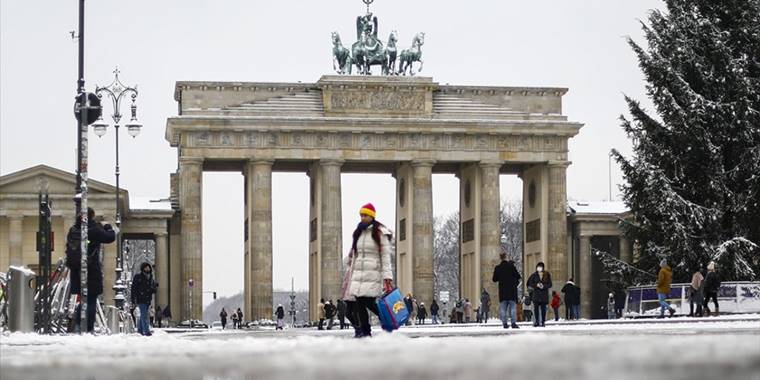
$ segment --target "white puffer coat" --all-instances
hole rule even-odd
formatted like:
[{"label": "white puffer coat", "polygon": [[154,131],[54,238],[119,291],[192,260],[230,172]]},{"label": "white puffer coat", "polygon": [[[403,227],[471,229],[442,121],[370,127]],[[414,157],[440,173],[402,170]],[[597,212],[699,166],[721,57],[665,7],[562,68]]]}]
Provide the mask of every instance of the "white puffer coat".
[{"label": "white puffer coat", "polygon": [[347,293],[351,297],[377,297],[383,295],[383,280],[388,279],[393,280],[391,264],[391,252],[390,231],[381,226],[381,236],[382,246],[380,250],[375,242],[372,238],[372,231],[373,227],[369,226],[360,236],[357,241],[357,249],[352,260],[350,269],[352,271]]}]

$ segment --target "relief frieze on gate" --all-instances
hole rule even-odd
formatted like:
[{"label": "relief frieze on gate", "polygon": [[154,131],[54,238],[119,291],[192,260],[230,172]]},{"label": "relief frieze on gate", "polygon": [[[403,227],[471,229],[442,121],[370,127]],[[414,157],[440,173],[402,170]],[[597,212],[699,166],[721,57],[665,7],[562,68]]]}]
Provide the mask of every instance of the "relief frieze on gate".
[{"label": "relief frieze on gate", "polygon": [[270,149],[334,149],[357,150],[379,150],[488,151],[521,152],[567,152],[567,138],[562,136],[510,135],[440,133],[381,133],[301,131],[259,131],[197,131],[185,132],[186,138],[184,146],[194,148],[228,148],[232,147]]}]

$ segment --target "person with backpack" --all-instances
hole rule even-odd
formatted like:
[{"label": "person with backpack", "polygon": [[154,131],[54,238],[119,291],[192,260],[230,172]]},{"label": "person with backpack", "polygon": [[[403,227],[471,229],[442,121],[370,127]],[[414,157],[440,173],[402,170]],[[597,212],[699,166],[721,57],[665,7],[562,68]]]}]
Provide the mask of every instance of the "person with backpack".
[{"label": "person with backpack", "polygon": [[432,319],[431,323],[436,325],[440,323],[439,318],[439,306],[436,300],[434,299],[431,304],[430,309],[431,319]]},{"label": "person with backpack", "polygon": [[278,306],[275,313],[276,319],[276,330],[283,330],[284,326],[284,320],[285,312],[283,307],[282,304],[278,304]]},{"label": "person with backpack", "polygon": [[501,252],[500,256],[501,262],[494,268],[494,272],[492,277],[492,281],[498,283],[499,291],[499,297],[500,315],[503,328],[510,328],[509,320],[511,316],[511,327],[515,329],[519,328],[517,324],[517,310],[518,292],[517,290],[521,277],[513,261],[508,259],[506,252]]},{"label": "person with backpack", "polygon": [[233,329],[237,329],[239,328],[238,317],[236,312],[233,312],[231,316],[232,322],[232,327]]},{"label": "person with backpack", "polygon": [[226,329],[227,319],[228,315],[224,307],[223,307],[219,315],[221,322],[222,328],[223,330]]},{"label": "person with backpack", "polygon": [[[708,272],[704,281],[704,295],[703,308],[707,316],[719,316],[718,293],[721,285],[721,281],[716,271],[716,265],[714,261],[711,261],[707,267]],[[715,311],[713,314],[708,306],[710,299],[714,301]]]},{"label": "person with backpack", "polygon": [[156,291],[158,285],[154,280],[152,272],[152,267],[148,262],[143,262],[140,266],[140,272],[133,277],[131,288],[131,301],[133,305],[137,305],[140,313],[140,317],[138,323],[138,332],[144,336],[151,336],[149,320],[149,310],[153,295]]},{"label": "person with backpack", "polygon": [[352,299],[352,308],[358,327],[355,332],[355,338],[371,337],[371,329],[368,310],[377,315],[379,314],[376,303],[376,298],[393,291],[393,275],[391,263],[391,232],[381,223],[376,218],[376,208],[370,203],[366,203],[359,211],[360,221],[352,234],[352,243],[349,255],[346,259],[350,275],[342,292],[344,299]]},{"label": "person with backpack", "polygon": [[[94,326],[98,297],[103,291],[103,273],[99,256],[101,244],[106,244],[114,242],[118,233],[118,228],[114,228],[109,224],[103,225],[95,220],[95,211],[91,208],[87,208],[87,228],[88,234],[87,257],[87,300],[81,300],[81,231],[82,219],[78,218],[77,223],[69,229],[66,240],[66,265],[70,270],[70,280],[71,294],[80,295],[80,302],[86,302],[87,332],[94,332]],[[75,313],[75,329],[79,330],[81,314],[81,306],[78,306]]]},{"label": "person with backpack", "polygon": [[564,294],[564,299],[566,310],[566,320],[576,320],[580,319],[579,310],[580,303],[579,298],[580,293],[579,290],[573,281],[573,278],[569,278],[569,279],[560,291]]}]

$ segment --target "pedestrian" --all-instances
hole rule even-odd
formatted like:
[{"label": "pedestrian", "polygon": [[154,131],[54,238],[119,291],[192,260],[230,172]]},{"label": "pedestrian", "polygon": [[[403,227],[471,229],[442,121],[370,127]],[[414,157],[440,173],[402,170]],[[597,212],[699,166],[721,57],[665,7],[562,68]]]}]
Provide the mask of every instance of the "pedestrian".
[{"label": "pedestrian", "polygon": [[536,271],[528,278],[527,286],[532,294],[532,300],[535,317],[533,325],[536,327],[545,327],[546,312],[549,301],[549,290],[552,286],[552,282],[550,273],[544,270],[545,267],[543,262],[539,262],[536,266]]},{"label": "pedestrian", "polygon": [[471,322],[472,312],[472,303],[468,300],[470,299],[465,299],[464,306],[464,312],[465,320],[466,324]]},{"label": "pedestrian", "polygon": [[459,298],[461,299],[456,303],[456,323],[464,323],[464,317],[465,309],[464,305],[465,303],[464,299]]},{"label": "pedestrian", "polygon": [[615,306],[615,299],[614,295],[611,291],[608,296],[607,303],[607,319],[611,320],[616,319]]},{"label": "pedestrian", "polygon": [[236,312],[233,312],[231,316],[233,329],[237,329],[239,328],[238,321],[238,317]]},{"label": "pedestrian", "polygon": [[[708,271],[704,281],[704,295],[703,308],[707,316],[713,315],[715,316],[719,316],[718,294],[721,285],[721,281],[716,271],[716,265],[714,261],[711,261],[707,267]],[[710,299],[714,301],[715,311],[713,314],[708,306]]]},{"label": "pedestrian", "polygon": [[346,310],[346,304],[342,299],[338,299],[337,304],[337,315],[339,323],[339,326],[340,330],[344,329],[347,327],[345,322]]},{"label": "pedestrian", "polygon": [[522,303],[523,307],[523,317],[526,322],[531,322],[533,318],[533,313],[531,309],[532,307],[532,296],[529,292],[529,294],[524,296],[523,299]]},{"label": "pedestrian", "polygon": [[156,305],[156,309],[155,314],[158,328],[162,328],[163,312],[160,306]]},{"label": "pedestrian", "polygon": [[[692,276],[689,290],[689,294],[690,310],[689,317],[702,317],[703,313],[703,303],[704,299],[703,294],[703,289],[704,277],[697,267]],[[695,304],[697,309],[696,314],[694,312]]]},{"label": "pedestrian", "polygon": [[284,328],[284,320],[285,312],[283,307],[282,304],[278,304],[278,306],[275,313],[276,321],[276,330],[283,330]]},{"label": "pedestrian", "polygon": [[238,321],[238,327],[239,329],[243,327],[244,318],[243,317],[243,313],[241,309],[239,307],[236,312]]},{"label": "pedestrian", "polygon": [[439,306],[436,300],[433,300],[431,305],[430,308],[430,312],[432,321],[432,324],[436,324],[436,325],[440,323],[439,318]]},{"label": "pedestrian", "polygon": [[333,300],[328,300],[325,305],[325,315],[327,322],[327,330],[331,330],[333,326],[334,320],[335,315],[337,310],[332,301]]},{"label": "pedestrian", "polygon": [[418,324],[423,325],[425,324],[425,320],[427,317],[427,311],[425,307],[424,302],[421,302],[419,305],[417,314]]},{"label": "pedestrian", "polygon": [[615,309],[616,318],[623,318],[623,310],[625,306],[626,299],[626,295],[625,291],[619,289],[614,292],[615,296]]},{"label": "pedestrian", "polygon": [[480,318],[483,323],[487,323],[489,318],[491,303],[491,298],[489,293],[483,288],[481,293]]},{"label": "pedestrian", "polygon": [[220,312],[219,316],[221,321],[222,328],[223,330],[226,329],[227,319],[228,315],[224,307],[223,307]]},{"label": "pedestrian", "polygon": [[347,296],[355,299],[354,310],[359,328],[355,332],[355,338],[371,337],[371,329],[368,310],[378,316],[379,311],[376,304],[376,298],[393,291],[393,275],[391,263],[391,249],[392,245],[391,232],[381,223],[376,218],[376,210],[372,204],[368,203],[360,208],[360,221],[352,235],[352,244],[348,260],[351,275],[345,292]]},{"label": "pedestrian", "polygon": [[440,322],[441,324],[445,324],[449,315],[447,304],[444,300],[443,305],[440,309]]},{"label": "pedestrian", "polygon": [[476,323],[479,324],[482,322],[482,318],[481,311],[482,306],[479,306],[474,310],[476,318]]},{"label": "pedestrian", "polygon": [[404,299],[404,302],[409,314],[406,325],[411,325],[413,321],[413,317],[414,311],[415,310],[414,305],[413,298],[411,293],[408,293]]},{"label": "pedestrian", "polygon": [[318,322],[318,330],[324,330],[324,323],[326,315],[326,304],[324,299],[320,299],[320,301],[317,307],[317,312],[319,321]]},{"label": "pedestrian", "polygon": [[503,328],[510,328],[509,321],[511,317],[511,328],[519,328],[517,324],[517,313],[516,306],[518,298],[517,288],[521,279],[521,276],[512,260],[508,260],[506,252],[502,252],[500,255],[501,262],[495,267],[492,279],[493,282],[497,282],[499,287],[499,295],[500,317],[502,322]]},{"label": "pedestrian", "polygon": [[149,263],[143,262],[140,266],[140,272],[133,277],[131,288],[131,300],[132,304],[136,304],[140,313],[140,318],[137,324],[139,333],[144,336],[151,336],[149,321],[149,310],[152,298],[156,290],[157,286],[153,278],[152,267]]},{"label": "pedestrian", "polygon": [[564,295],[564,299],[566,311],[566,320],[575,320],[579,319],[579,314],[576,314],[576,305],[578,305],[577,309],[579,309],[579,303],[576,298],[579,293],[576,291],[577,287],[576,287],[572,277],[565,284],[561,290]]},{"label": "pedestrian", "polygon": [[657,284],[656,288],[658,296],[658,300],[660,305],[660,316],[657,318],[664,318],[665,309],[669,311],[671,317],[674,315],[675,311],[666,301],[671,289],[672,275],[671,269],[668,265],[666,259],[662,259],[660,263],[660,270],[658,274]]},{"label": "pedestrian", "polygon": [[172,321],[172,316],[171,312],[170,305],[168,305],[164,308],[163,313],[163,319],[167,321],[166,322],[167,327],[170,327],[171,319]]},{"label": "pedestrian", "polygon": [[155,312],[154,308],[149,308],[149,317],[150,325],[151,327],[155,327],[154,323],[155,317]]},{"label": "pedestrian", "polygon": [[[101,244],[113,243],[119,228],[114,228],[109,224],[103,225],[95,220],[95,211],[91,208],[87,208],[87,215],[88,220],[87,225],[88,234],[87,257],[87,296],[86,300],[79,299],[79,303],[86,302],[87,332],[94,332],[94,326],[98,297],[103,291],[103,273],[99,254]],[[82,222],[81,218],[77,217],[77,223],[69,229],[66,241],[66,265],[70,271],[70,284],[71,294],[81,295],[81,228]],[[81,306],[77,306],[75,314],[75,328],[78,332],[80,327]]]},{"label": "pedestrian", "polygon": [[559,308],[561,304],[561,300],[560,297],[556,291],[552,291],[552,293],[551,306],[554,313],[555,321],[559,321]]}]

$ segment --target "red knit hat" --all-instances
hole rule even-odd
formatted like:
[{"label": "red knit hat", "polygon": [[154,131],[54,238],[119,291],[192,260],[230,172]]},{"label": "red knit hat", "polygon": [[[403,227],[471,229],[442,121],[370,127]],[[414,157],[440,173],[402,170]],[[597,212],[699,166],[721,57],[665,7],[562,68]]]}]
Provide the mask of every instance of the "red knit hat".
[{"label": "red knit hat", "polygon": [[368,203],[361,207],[360,211],[360,215],[366,215],[370,216],[373,218],[377,217],[376,216],[376,212],[375,207],[370,203]]}]

